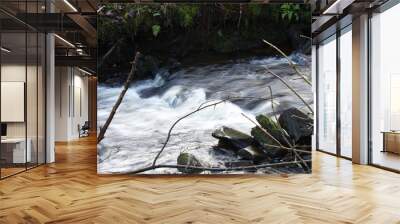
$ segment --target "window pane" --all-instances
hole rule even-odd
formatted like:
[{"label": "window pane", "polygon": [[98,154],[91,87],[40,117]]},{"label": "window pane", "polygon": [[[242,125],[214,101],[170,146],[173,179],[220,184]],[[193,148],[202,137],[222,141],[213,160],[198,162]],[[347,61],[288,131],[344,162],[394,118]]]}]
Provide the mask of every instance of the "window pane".
[{"label": "window pane", "polygon": [[371,116],[372,123],[371,127],[372,139],[372,162],[376,164],[394,169],[400,170],[400,123],[399,102],[400,88],[399,84],[400,80],[400,69],[398,57],[398,52],[400,52],[400,30],[393,27],[397,27],[400,20],[400,5],[397,5],[380,14],[374,15],[371,21],[372,29],[372,52],[371,103]]},{"label": "window pane", "polygon": [[336,153],[336,37],[334,36],[328,40],[320,45],[318,49],[318,101],[318,139],[319,137],[318,145],[319,149],[332,153]]},{"label": "window pane", "polygon": [[341,155],[347,157],[352,158],[352,36],[351,27],[349,27],[350,30],[344,30],[340,38],[340,102],[340,110],[341,132]]}]

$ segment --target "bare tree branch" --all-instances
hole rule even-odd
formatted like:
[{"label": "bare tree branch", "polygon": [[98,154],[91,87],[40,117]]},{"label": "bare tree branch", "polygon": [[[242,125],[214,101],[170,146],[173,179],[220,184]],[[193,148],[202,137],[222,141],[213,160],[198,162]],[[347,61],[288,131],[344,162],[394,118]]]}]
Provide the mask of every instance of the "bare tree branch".
[{"label": "bare tree branch", "polygon": [[115,114],[123,99],[136,72],[136,66],[140,56],[141,56],[140,52],[137,52],[134,60],[132,63],[131,69],[124,84],[123,89],[120,94],[110,113],[108,118],[105,123],[100,130],[97,139],[97,143],[101,142]]},{"label": "bare tree branch", "polygon": [[[273,95],[272,88],[269,86],[268,85],[270,92],[271,97],[272,111],[274,115],[275,113],[275,117],[278,127],[279,125],[279,128],[283,129],[280,124],[276,115],[276,112],[273,105]],[[308,165],[298,153],[297,150],[293,150],[294,155],[295,153],[295,158],[299,159],[303,164],[306,169],[306,171],[309,171],[310,169]],[[288,145],[293,149],[296,147],[294,146],[293,146],[287,138],[282,132],[281,135],[285,140]]]},{"label": "bare tree branch", "polygon": [[310,111],[313,115],[314,113],[314,112],[312,108],[298,92],[288,83],[281,77],[275,73],[273,72],[268,68],[266,68],[267,72],[276,77],[277,78],[293,92],[304,104]]},{"label": "bare tree branch", "polygon": [[281,50],[276,46],[269,42],[263,39],[262,41],[267,44],[273,48],[277,51],[288,60],[289,64],[294,70],[307,84],[311,86],[312,84],[305,75],[301,73],[289,57]]},{"label": "bare tree branch", "polygon": [[298,154],[296,151],[287,139],[285,136],[285,138],[287,142],[291,147],[292,148],[288,148],[284,146],[271,134],[260,125],[256,122],[254,121],[246,115],[242,113],[242,115],[255,125],[266,134],[274,141],[278,144],[279,144],[279,148],[294,152],[297,158],[299,158],[302,163],[306,166],[306,170],[308,171],[309,170],[308,166],[304,161]]},{"label": "bare tree branch", "polygon": [[[206,167],[196,166],[176,165],[153,165],[143,168],[132,171],[127,174],[135,174],[139,173],[160,168],[183,168],[206,171],[222,172],[223,171],[238,171],[252,169],[266,168],[269,167],[282,166],[296,164],[302,163],[299,161],[293,161],[289,162],[271,163],[250,166],[232,167],[223,168],[215,167]],[[305,161],[309,162],[312,160],[307,160]]]},{"label": "bare tree branch", "polygon": [[313,39],[311,37],[304,35],[300,34],[299,37],[301,37],[307,39],[311,41]]},{"label": "bare tree branch", "polygon": [[117,47],[121,42],[123,38],[121,36],[121,38],[117,40],[114,44],[104,55],[101,59],[98,66],[100,68],[102,67],[105,61],[112,53]]}]

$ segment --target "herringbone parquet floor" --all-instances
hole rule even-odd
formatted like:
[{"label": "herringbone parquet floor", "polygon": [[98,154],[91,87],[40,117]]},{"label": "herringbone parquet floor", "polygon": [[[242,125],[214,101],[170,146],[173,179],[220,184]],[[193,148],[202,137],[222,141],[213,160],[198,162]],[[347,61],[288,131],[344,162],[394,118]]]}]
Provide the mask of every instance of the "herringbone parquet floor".
[{"label": "herringbone parquet floor", "polygon": [[186,223],[371,223],[375,224],[400,223],[400,175],[371,167],[354,165],[345,160],[321,153],[314,153],[313,175],[273,176],[216,176],[174,177],[159,176],[155,177],[137,176],[97,176],[96,171],[96,148],[94,138],[88,138],[79,142],[57,145],[57,163],[40,167],[10,178],[0,181],[0,223],[169,223],[173,224]]}]

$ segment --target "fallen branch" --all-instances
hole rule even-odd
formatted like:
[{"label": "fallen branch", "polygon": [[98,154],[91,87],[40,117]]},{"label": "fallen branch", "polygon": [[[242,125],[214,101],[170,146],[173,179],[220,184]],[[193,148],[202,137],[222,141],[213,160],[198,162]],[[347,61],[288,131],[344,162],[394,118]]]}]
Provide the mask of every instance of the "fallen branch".
[{"label": "fallen branch", "polygon": [[[221,168],[217,167],[206,167],[196,166],[176,165],[153,165],[130,172],[127,174],[135,174],[143,172],[160,168],[178,168],[195,169],[205,171],[223,172],[224,171],[238,171],[252,169],[266,168],[269,167],[282,166],[296,164],[302,163],[299,161],[292,161],[290,162],[270,163],[250,166],[234,167]],[[306,160],[307,162],[311,162],[311,160]]]},{"label": "fallen branch", "polygon": [[137,52],[134,60],[132,63],[131,69],[124,84],[123,89],[120,94],[110,113],[108,118],[105,123],[100,130],[97,139],[97,143],[100,143],[104,136],[114,116],[124,97],[127,91],[136,71],[136,66],[140,56],[141,56],[140,52]]},{"label": "fallen branch", "polygon": [[262,40],[263,42],[267,44],[273,48],[277,51],[288,60],[289,64],[294,70],[305,82],[311,86],[312,86],[312,84],[305,75],[301,73],[289,57],[281,50],[277,47],[271,43],[265,40]]}]

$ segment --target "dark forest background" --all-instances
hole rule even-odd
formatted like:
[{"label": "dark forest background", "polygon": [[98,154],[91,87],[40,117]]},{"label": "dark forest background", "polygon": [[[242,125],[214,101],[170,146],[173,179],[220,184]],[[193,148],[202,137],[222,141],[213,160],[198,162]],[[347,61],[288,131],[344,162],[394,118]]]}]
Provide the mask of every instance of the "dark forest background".
[{"label": "dark forest background", "polygon": [[112,84],[121,82],[125,78],[119,74],[128,72],[136,51],[140,51],[144,56],[140,61],[137,79],[149,78],[161,67],[167,67],[171,69],[188,64],[214,62],[251,56],[272,56],[278,54],[261,40],[264,39],[274,44],[288,54],[295,51],[310,54],[310,34],[311,12],[307,4],[224,4],[219,3],[211,4],[179,4],[167,3],[165,4],[108,4],[104,5],[98,17],[99,82]]}]

